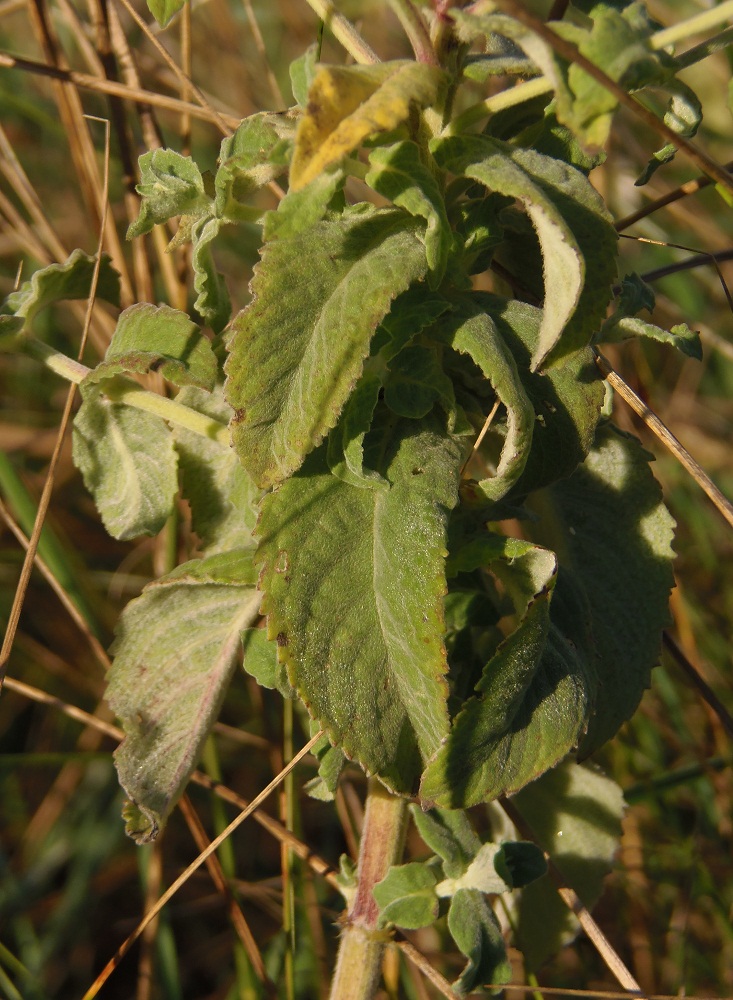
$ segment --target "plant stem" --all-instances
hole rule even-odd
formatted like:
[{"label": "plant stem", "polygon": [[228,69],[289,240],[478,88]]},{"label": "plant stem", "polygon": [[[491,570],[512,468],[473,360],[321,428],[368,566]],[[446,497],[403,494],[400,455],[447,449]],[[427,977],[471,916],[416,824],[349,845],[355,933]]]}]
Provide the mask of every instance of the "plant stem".
[{"label": "plant stem", "polygon": [[379,58],[361,36],[354,26],[341,14],[336,10],[330,0],[307,0],[308,4],[330,30],[334,36],[358,64],[368,64],[380,62]]},{"label": "plant stem", "polygon": [[390,934],[379,926],[379,910],[373,895],[373,887],[385,877],[391,865],[399,862],[403,851],[407,801],[387,791],[377,779],[371,778],[370,783],[359,857],[357,890],[350,904],[331,987],[330,1000],[372,1000],[377,990],[385,946],[390,939]]},{"label": "plant stem", "polygon": [[733,16],[733,0],[727,0],[717,6],[693,16],[685,21],[671,26],[656,33],[650,40],[652,49],[660,49],[696,34],[713,29]]},{"label": "plant stem", "polygon": [[[228,447],[230,438],[227,425],[168,398],[144,389],[133,380],[117,374],[101,383],[100,389],[108,398],[154,414]],[[78,384],[91,372],[89,368],[40,341],[29,337],[24,343],[26,351],[57,374],[69,381]]]},{"label": "plant stem", "polygon": [[417,61],[433,65],[438,65],[438,60],[430,36],[429,30],[420,10],[409,0],[388,0],[389,5],[401,24],[411,44]]}]

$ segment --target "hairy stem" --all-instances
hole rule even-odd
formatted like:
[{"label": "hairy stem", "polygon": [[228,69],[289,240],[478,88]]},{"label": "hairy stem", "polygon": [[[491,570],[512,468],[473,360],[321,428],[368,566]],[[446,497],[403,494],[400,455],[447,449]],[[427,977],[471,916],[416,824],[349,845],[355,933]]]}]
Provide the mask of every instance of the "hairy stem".
[{"label": "hairy stem", "polygon": [[379,926],[379,911],[373,896],[373,887],[385,877],[391,865],[399,862],[403,852],[407,800],[391,795],[377,779],[371,778],[359,857],[357,889],[349,907],[345,928],[341,940],[336,968],[331,988],[330,1000],[372,1000],[377,990],[385,947],[391,935]]},{"label": "hairy stem", "polygon": [[430,36],[429,30],[421,12],[410,0],[388,0],[389,5],[401,24],[411,44],[417,61],[434,65],[438,65],[438,60]]},{"label": "hairy stem", "polygon": [[[124,376],[117,375],[103,381],[100,386],[102,392],[111,399],[157,415],[168,421],[184,427],[198,434],[228,446],[231,440],[227,425],[168,398],[146,390],[136,382]],[[91,372],[89,368],[40,341],[29,337],[24,344],[26,351],[53,371],[68,381],[78,384]]]},{"label": "hairy stem", "polygon": [[379,58],[361,36],[357,30],[343,15],[336,11],[330,0],[307,0],[310,7],[326,25],[337,40],[358,64],[368,64],[380,62]]}]

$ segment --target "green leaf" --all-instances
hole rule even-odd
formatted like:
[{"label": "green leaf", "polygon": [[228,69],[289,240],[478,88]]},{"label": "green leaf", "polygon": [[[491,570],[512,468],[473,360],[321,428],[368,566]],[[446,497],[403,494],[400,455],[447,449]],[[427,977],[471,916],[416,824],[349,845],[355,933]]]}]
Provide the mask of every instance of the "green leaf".
[{"label": "green leaf", "polygon": [[319,48],[318,44],[314,43],[299,57],[290,64],[289,71],[292,92],[296,103],[303,108],[307,107],[308,99],[308,94],[316,74]]},{"label": "green leaf", "polygon": [[566,165],[526,150],[522,150],[484,136],[461,136],[435,140],[430,146],[440,167],[479,181],[490,190],[516,199],[521,202],[535,229],[542,250],[544,275],[545,300],[538,344],[531,364],[537,368],[554,348],[578,306],[585,276],[585,262],[573,232],[555,203],[556,188],[563,184],[576,184],[579,177],[586,186],[588,181],[581,173]]},{"label": "green leaf", "polygon": [[420,835],[428,847],[442,859],[445,875],[455,879],[465,870],[481,848],[481,843],[464,810],[451,810],[433,809],[426,811],[414,804],[410,808],[413,819]]},{"label": "green leaf", "polygon": [[603,380],[597,368],[592,351],[586,347],[567,355],[541,372],[531,372],[530,363],[538,342],[541,314],[538,309],[516,300],[503,300],[485,293],[477,293],[474,299],[491,317],[503,341],[509,348],[515,360],[524,391],[534,412],[531,442],[521,474],[512,486],[509,495],[518,498],[571,474],[588,452],[593,443],[594,435],[605,393]]},{"label": "green leaf", "polygon": [[384,408],[377,416],[366,453],[366,462],[392,484],[389,490],[358,489],[329,474],[323,448],[309,459],[302,471],[264,499],[258,531],[269,636],[276,638],[292,684],[331,740],[397,792],[413,793],[426,759],[435,752],[447,730],[443,604],[446,513],[456,504],[458,473],[463,449],[460,440],[447,436],[435,415],[420,423],[394,418]]},{"label": "green leaf", "polygon": [[375,329],[388,311],[393,298],[426,273],[425,251],[415,233],[415,224],[403,212],[364,210],[318,224],[296,237],[278,239],[265,247],[252,284],[253,302],[234,320],[227,371],[226,396],[235,412],[232,428],[234,449],[253,478],[262,487],[272,486],[289,476],[335,424],[361,370]]},{"label": "green leaf", "polygon": [[[182,492],[190,505],[193,528],[207,554],[240,547],[254,546],[252,535],[257,517],[257,505],[262,495],[231,449],[174,423],[172,431],[179,458]],[[214,392],[210,394],[192,387],[181,390],[177,397],[177,402],[226,423],[231,416],[231,410],[224,400],[221,387],[217,386]]]},{"label": "green leaf", "polygon": [[82,473],[85,485],[92,494],[106,529],[116,539],[129,539],[144,535],[153,535],[160,531],[172,512],[178,487],[175,454],[170,431],[162,418],[120,403],[115,403],[103,396],[97,387],[90,385],[85,392],[73,425],[73,461]]},{"label": "green leaf", "polygon": [[396,414],[414,419],[420,419],[430,411],[435,403],[439,403],[448,418],[448,430],[454,430],[456,406],[452,382],[444,372],[435,349],[416,345],[404,348],[390,363],[384,383],[384,402]]},{"label": "green leaf", "polygon": [[435,887],[437,894],[442,897],[450,897],[462,890],[476,890],[484,894],[500,894],[513,888],[512,883],[507,881],[496,868],[495,861],[501,850],[500,845],[492,843],[484,843],[460,876],[446,879]]},{"label": "green leaf", "polygon": [[364,468],[364,440],[371,426],[374,413],[382,387],[382,376],[366,369],[343,409],[338,423],[329,435],[327,452],[329,466],[333,474],[345,482],[357,487],[389,489],[389,482],[376,471]]},{"label": "green leaf", "polygon": [[164,27],[171,19],[176,14],[184,7],[186,0],[146,0],[148,8],[156,19],[160,27]]},{"label": "green leaf", "polygon": [[380,926],[391,924],[407,929],[415,930],[433,924],[438,916],[438,898],[436,894],[437,874],[431,865],[421,862],[412,862],[404,865],[391,867],[386,877],[374,886],[373,895],[380,909]]},{"label": "green leaf", "polygon": [[604,326],[599,335],[599,342],[616,342],[635,337],[642,337],[671,345],[688,357],[698,360],[702,360],[702,348],[699,333],[693,330],[686,324],[679,324],[674,326],[668,331],[639,317],[619,316],[613,316]]},{"label": "green leaf", "polygon": [[268,639],[266,631],[261,628],[248,628],[242,632],[242,642],[244,653],[243,665],[246,672],[252,676],[260,686],[277,690],[285,697],[292,697],[292,692],[283,667],[278,661],[276,644]]},{"label": "green leaf", "polygon": [[[591,765],[565,761],[515,795],[513,802],[530,826],[538,844],[550,854],[555,864],[586,906],[591,909],[600,897],[605,876],[611,869],[620,842],[624,800],[619,786]],[[555,887],[547,877],[523,889],[519,903],[516,942],[522,953],[528,971],[537,971],[542,963],[576,935],[580,929],[578,921],[558,895]]]},{"label": "green leaf", "polygon": [[155,838],[185,786],[216,719],[237,659],[242,631],[253,623],[259,614],[260,595],[255,591],[251,555],[244,551],[186,563],[171,574],[147,586],[140,597],[127,604],[118,625],[106,698],[122,722],[127,736],[114,754],[121,784],[145,821],[143,828],[127,832],[141,844]]},{"label": "green leaf", "polygon": [[[15,291],[8,295],[0,307],[0,334],[16,334],[29,325],[40,310],[58,301],[87,299],[90,293],[95,265],[95,257],[88,255],[77,249],[73,251],[64,263],[52,264],[38,270]],[[120,276],[111,265],[111,258],[103,253],[95,293],[97,298],[119,306]]]},{"label": "green leaf", "polygon": [[[666,82],[664,89],[671,94],[669,104],[664,117],[664,123],[675,132],[685,138],[694,137],[702,121],[702,107],[695,93],[685,84],[676,79]],[[660,166],[671,161],[676,153],[676,146],[672,143],[668,143],[654,154],[634,184],[638,187],[647,183]]]},{"label": "green leaf", "polygon": [[412,61],[399,60],[366,66],[322,66],[316,75],[308,95],[307,110],[298,128],[290,176],[291,190],[299,190],[330,166],[339,162],[373,134],[392,130],[407,118],[413,105],[424,107],[436,101],[444,74],[436,67]]},{"label": "green leaf", "polygon": [[367,185],[412,215],[424,218],[427,224],[425,239],[426,256],[429,269],[428,282],[431,288],[437,288],[444,277],[449,253],[453,244],[453,237],[440,188],[433,174],[423,161],[417,144],[410,141],[403,141],[390,146],[378,148],[371,152],[369,158],[370,168],[365,178]]},{"label": "green leaf", "polygon": [[430,333],[459,352],[469,355],[479,367],[506,408],[506,437],[495,475],[480,482],[478,488],[487,500],[496,501],[506,494],[522,473],[532,441],[534,411],[522,385],[513,356],[502,339],[493,320],[472,297],[465,297],[454,301],[454,310]]},{"label": "green leaf", "polygon": [[460,976],[453,984],[453,988],[461,994],[469,993],[487,983],[499,984],[509,982],[511,978],[511,967],[507,958],[501,930],[492,910],[482,894],[475,890],[461,889],[452,897],[448,917],[448,928],[458,948],[468,961]]},{"label": "green leaf", "polygon": [[267,212],[264,217],[263,239],[265,243],[278,238],[293,237],[308,230],[317,223],[328,216],[333,203],[340,193],[344,183],[344,173],[338,169],[331,169],[319,175],[305,187],[297,191],[289,191],[279,204],[276,210]]},{"label": "green leaf", "polygon": [[121,313],[113,336],[102,362],[85,377],[81,386],[95,385],[120,373],[146,373],[157,370],[167,381],[179,386],[191,385],[210,390],[214,387],[217,373],[217,362],[210,344],[187,314],[165,305],[157,307],[147,303],[137,303]]},{"label": "green leaf", "polygon": [[209,327],[216,333],[220,333],[229,321],[231,313],[231,305],[224,277],[217,271],[213,258],[211,245],[218,235],[221,224],[219,219],[206,215],[193,224],[190,231],[192,247],[192,265],[194,273],[194,290],[198,293],[193,307]]},{"label": "green leaf", "polygon": [[319,801],[330,801],[334,800],[340,777],[346,762],[346,758],[341,748],[332,746],[326,737],[310,752],[319,760],[318,775],[304,784],[304,791],[312,798]]},{"label": "green leaf", "polygon": [[501,843],[500,850],[494,858],[494,864],[498,873],[511,888],[524,888],[546,874],[548,867],[543,851],[533,842],[519,841]]},{"label": "green leaf", "polygon": [[[128,240],[150,232],[156,224],[160,224],[176,216],[198,216],[211,212],[212,202],[205,189],[204,180],[199,169],[191,158],[167,149],[156,149],[143,154],[139,159],[141,180],[136,189],[142,198],[138,219],[129,226],[127,233]],[[169,16],[180,8],[180,4]]]},{"label": "green leaf", "polygon": [[286,171],[295,123],[288,113],[277,114],[262,112],[245,118],[232,135],[224,138],[220,146],[219,165],[214,181],[215,191],[214,205],[216,217],[224,222],[256,222],[262,211],[249,204],[251,197],[260,188]]},{"label": "green leaf", "polygon": [[[425,771],[420,790],[422,802],[448,808],[465,808],[518,790],[564,757],[577,743],[585,729],[594,687],[585,625],[576,602],[550,577],[531,603],[517,628],[507,637],[489,661],[476,688],[476,695],[466,702],[452,724],[451,733]],[[516,581],[518,602],[523,601],[528,589],[524,569]],[[505,565],[501,571],[502,582],[511,581],[511,565]]]},{"label": "green leaf", "polygon": [[668,596],[673,585],[672,560],[673,520],[662,502],[660,488],[649,468],[649,457],[635,438],[624,434],[608,423],[599,427],[595,445],[584,462],[570,478],[555,484],[547,491],[553,517],[563,534],[562,561],[584,592],[590,610],[599,679],[598,700],[581,751],[585,757],[614,735],[622,723],[631,716],[650,680],[650,671],[658,660],[662,629],[669,623]]}]

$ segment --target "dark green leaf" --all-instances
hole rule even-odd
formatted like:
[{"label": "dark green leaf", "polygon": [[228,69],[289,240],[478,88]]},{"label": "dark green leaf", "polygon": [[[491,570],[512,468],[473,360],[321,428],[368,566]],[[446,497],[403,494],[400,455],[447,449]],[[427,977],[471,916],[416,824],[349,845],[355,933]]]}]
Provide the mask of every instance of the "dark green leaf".
[{"label": "dark green leaf", "polygon": [[384,383],[384,402],[396,414],[414,419],[423,418],[437,402],[448,417],[448,427],[452,431],[455,421],[455,400],[452,382],[444,373],[436,351],[422,346],[410,346],[402,350],[390,363]]},{"label": "dark green leaf", "polygon": [[226,395],[234,411],[233,444],[241,460],[260,487],[275,485],[291,474],[334,425],[361,371],[374,330],[388,311],[393,298],[426,273],[425,251],[415,232],[415,223],[402,212],[366,210],[317,224],[298,236],[278,239],[265,247],[252,284],[253,302],[234,320],[227,371]]},{"label": "dark green leaf", "polygon": [[330,474],[322,449],[308,461],[301,472],[264,499],[259,527],[262,580],[270,636],[277,639],[291,682],[332,741],[398,792],[414,792],[425,761],[436,750],[447,731],[443,603],[446,514],[455,505],[462,444],[442,431],[441,421],[432,415],[420,424],[391,417],[383,409],[370,435],[365,462],[391,482],[390,490],[355,488]]},{"label": "dark green leaf", "polygon": [[453,810],[433,809],[425,811],[416,805],[411,805],[410,810],[417,829],[427,846],[441,858],[446,876],[456,878],[466,869],[481,847],[481,842],[475,832],[464,810]]},{"label": "dark green leaf", "polygon": [[597,705],[581,750],[585,756],[612,737],[637,706],[659,655],[661,630],[669,623],[668,601],[673,581],[672,566],[673,521],[662,502],[660,488],[649,468],[649,457],[637,440],[608,424],[599,428],[595,446],[571,478],[555,483],[547,492],[553,515],[564,536],[562,563],[572,570],[574,580],[583,588],[591,613],[591,628],[598,653],[599,693]]},{"label": "dark green leaf", "polygon": [[448,917],[449,930],[458,948],[468,961],[459,978],[452,985],[460,994],[469,993],[487,983],[498,984],[509,982],[511,978],[511,967],[507,958],[502,935],[494,913],[482,894],[475,890],[461,889],[452,897]]},{"label": "dark green leaf", "polygon": [[523,888],[540,878],[547,872],[547,864],[542,850],[535,843],[523,841],[501,843],[499,851],[494,859],[494,864],[498,873],[511,888]]}]

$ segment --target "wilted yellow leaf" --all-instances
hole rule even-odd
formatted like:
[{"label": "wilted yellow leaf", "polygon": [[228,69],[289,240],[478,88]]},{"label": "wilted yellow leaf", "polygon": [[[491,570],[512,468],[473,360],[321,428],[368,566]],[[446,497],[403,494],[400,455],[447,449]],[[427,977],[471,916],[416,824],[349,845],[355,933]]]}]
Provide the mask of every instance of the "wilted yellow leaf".
[{"label": "wilted yellow leaf", "polygon": [[425,107],[435,102],[443,75],[436,66],[401,60],[369,66],[348,67],[324,66],[317,74],[310,89],[307,110],[296,132],[295,148],[290,174],[290,190],[297,190],[305,186],[329,166],[338,162],[374,133],[393,129],[408,117],[411,104]]}]

